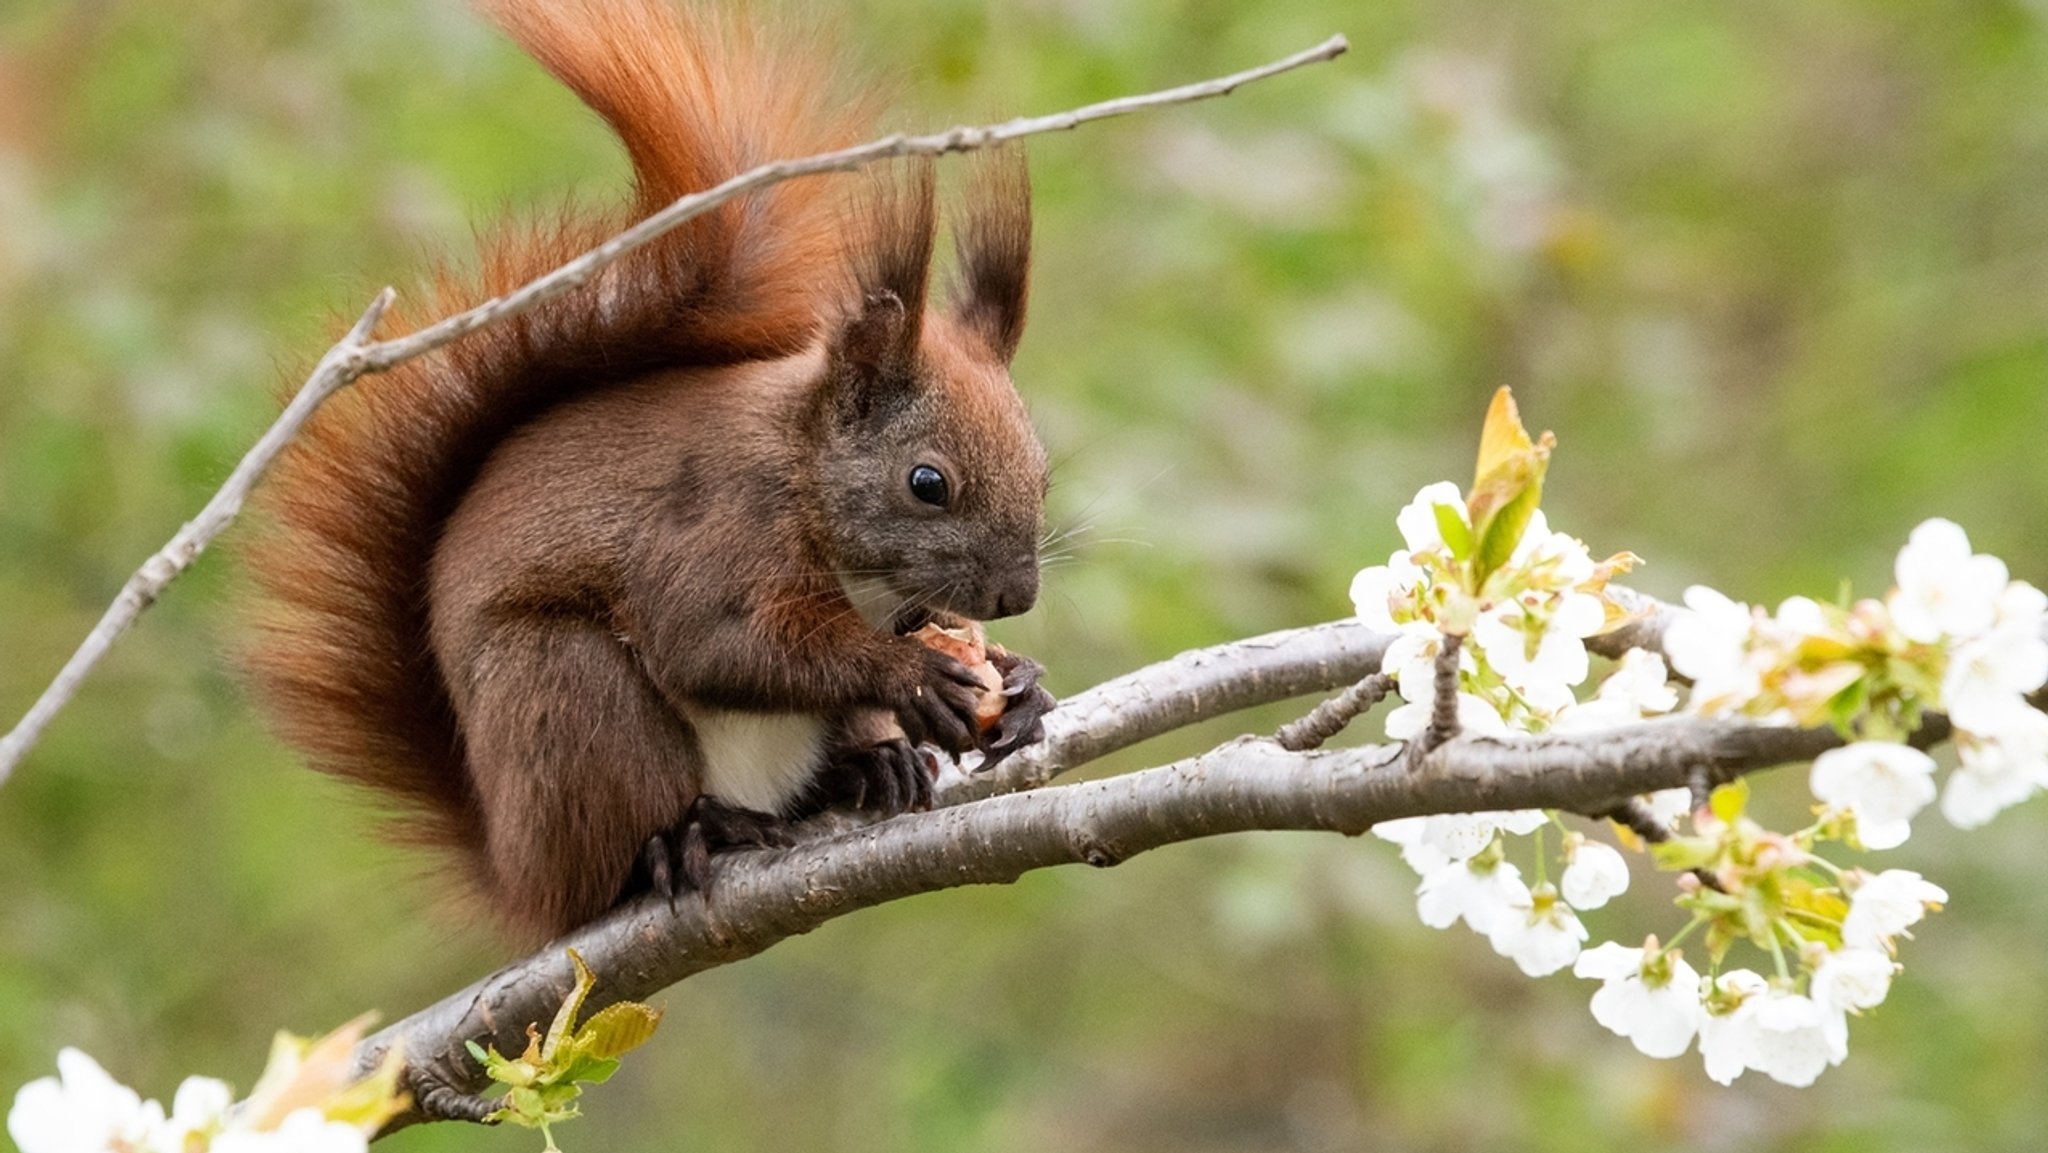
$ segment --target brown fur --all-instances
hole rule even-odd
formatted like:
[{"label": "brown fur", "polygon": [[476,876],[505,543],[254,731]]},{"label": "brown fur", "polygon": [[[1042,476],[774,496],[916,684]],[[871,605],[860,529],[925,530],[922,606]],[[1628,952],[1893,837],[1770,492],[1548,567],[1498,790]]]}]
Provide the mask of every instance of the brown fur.
[{"label": "brown fur", "polygon": [[[857,181],[818,178],[784,184],[701,217],[568,295],[335,397],[281,462],[262,499],[272,527],[249,561],[266,599],[251,668],[275,723],[320,769],[382,791],[413,841],[456,851],[468,883],[522,937],[559,931],[599,912],[628,888],[642,844],[686,821],[706,771],[691,709],[814,715],[841,726],[859,710],[893,710],[910,734],[963,745],[947,713],[957,675],[926,650],[864,621],[842,590],[841,574],[880,580],[912,610],[990,617],[1031,603],[1045,461],[1004,368],[1022,324],[1030,212],[1021,171],[970,207],[955,313],[927,313],[923,297],[935,226],[929,165],[913,165],[882,197],[853,197]],[[505,291],[592,246],[637,215],[759,163],[855,143],[873,117],[821,64],[741,21],[646,0],[486,0],[481,7],[614,127],[633,162],[637,186],[631,207],[487,236],[480,285],[441,280],[441,303]],[[926,459],[943,460],[957,492],[943,512],[910,499],[901,478]]]}]

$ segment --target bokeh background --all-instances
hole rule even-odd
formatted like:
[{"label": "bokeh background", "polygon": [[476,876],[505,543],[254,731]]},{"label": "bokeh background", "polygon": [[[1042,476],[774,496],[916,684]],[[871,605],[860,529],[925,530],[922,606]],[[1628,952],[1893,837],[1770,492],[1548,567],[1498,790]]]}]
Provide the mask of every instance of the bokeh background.
[{"label": "bokeh background", "polygon": [[[1503,382],[1561,443],[1546,496],[1553,525],[1650,559],[1636,583],[1667,596],[1700,579],[1752,600],[1881,588],[1910,525],[1947,514],[2025,578],[2048,580],[2048,5],[1594,1],[852,0],[827,36],[905,87],[904,126],[1051,109],[1240,68],[1344,31],[1351,56],[1217,101],[1033,142],[1041,237],[1033,321],[1017,373],[1060,465],[1055,513],[1093,526],[1035,614],[998,629],[1068,692],[1183,648],[1343,614],[1349,575],[1396,545],[1391,515],[1423,482],[1466,478],[1485,397]],[[1590,1021],[1585,982],[1525,980],[1474,936],[1419,927],[1406,872],[1383,843],[1301,835],[1246,836],[872,910],[670,991],[664,1031],[562,1136],[572,1150],[1173,1150],[2038,1149],[2048,1112],[2048,803],[1964,837],[1930,814],[1890,861],[1948,885],[1954,902],[1911,946],[1891,1002],[1854,1028],[1851,1059],[1810,1091],[1708,1083],[1694,1058],[1652,1063]],[[0,720],[24,710],[135,564],[202,502],[273,413],[272,389],[387,280],[408,288],[425,249],[467,250],[473,220],[621,189],[623,160],[575,103],[453,0],[6,0],[0,7]],[[0,1097],[79,1044],[151,1095],[200,1070],[249,1084],[275,1027],[317,1032],[371,1007],[399,1016],[478,976],[504,955],[485,935],[447,925],[357,799],[302,770],[250,712],[231,664],[239,590],[234,536],[148,614],[0,796]],[[441,1127],[401,1135],[392,1150],[534,1150],[535,1134]],[[1678,923],[1642,873],[1632,898],[1592,919],[1596,938]],[[1158,761],[1285,718],[1277,709],[1135,751],[1119,767]],[[1801,780],[1784,772],[1762,802],[1796,816]]]}]

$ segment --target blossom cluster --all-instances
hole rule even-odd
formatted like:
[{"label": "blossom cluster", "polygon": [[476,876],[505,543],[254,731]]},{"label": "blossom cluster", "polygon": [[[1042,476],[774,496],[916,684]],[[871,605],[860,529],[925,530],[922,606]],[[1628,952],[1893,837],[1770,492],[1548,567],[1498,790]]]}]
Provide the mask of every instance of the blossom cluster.
[{"label": "blossom cluster", "polygon": [[[1403,859],[1420,874],[1416,908],[1426,926],[1445,929],[1461,921],[1531,977],[1545,976],[1572,965],[1589,934],[1577,913],[1597,909],[1628,888],[1630,871],[1617,849],[1564,829],[1556,816],[1537,809],[1407,818],[1376,824],[1374,834],[1400,845]],[[1563,865],[1556,884],[1547,879],[1548,857],[1539,846],[1536,855],[1539,874],[1534,885],[1526,883],[1519,867],[1507,859],[1506,837],[1543,833],[1553,823],[1563,832]]]},{"label": "blossom cluster", "polygon": [[399,1064],[394,1054],[366,1080],[351,1077],[351,1054],[365,1024],[359,1021],[315,1042],[280,1034],[254,1092],[239,1104],[226,1082],[199,1076],[185,1078],[176,1091],[169,1109],[117,1081],[91,1057],[76,1048],[64,1048],[57,1056],[58,1075],[32,1081],[19,1091],[7,1116],[7,1131],[21,1153],[366,1153],[370,1139],[408,1100],[398,1088]]},{"label": "blossom cluster", "polygon": [[1389,714],[1385,728],[1390,739],[1410,740],[1426,726],[1432,707],[1436,662],[1448,632],[1464,637],[1459,653],[1459,718],[1463,728],[1480,735],[1503,736],[1511,732],[1580,731],[1608,727],[1672,709],[1678,703],[1660,656],[1646,651],[1632,654],[1591,700],[1579,701],[1574,690],[1589,676],[1590,662],[1585,640],[1609,628],[1622,614],[1605,595],[1608,581],[1637,561],[1626,552],[1597,563],[1580,540],[1551,530],[1541,509],[1532,512],[1505,564],[1474,583],[1470,567],[1444,535],[1473,531],[1467,501],[1451,481],[1425,486],[1396,518],[1407,547],[1355,576],[1350,593],[1360,620],[1395,636],[1384,657],[1383,671],[1393,677],[1404,705]]},{"label": "blossom cluster", "polygon": [[1959,764],[1939,790],[1941,811],[1957,827],[1974,828],[2048,785],[2048,717],[2024,698],[2048,682],[2048,595],[2027,582],[2009,580],[2006,566],[1995,557],[1973,553],[1963,528],[1936,518],[1916,527],[1895,562],[1896,586],[1888,596],[1837,607],[1794,596],[1770,614],[1696,585],[1665,636],[1672,666],[1695,681],[1688,708],[1707,715],[1740,714],[1780,723],[1835,726],[1854,742],[1822,755],[1814,764],[1811,788],[1830,814],[1849,821],[1864,848],[1887,849],[1907,840],[1911,819],[1937,796],[1934,759],[1906,743],[1926,710],[1945,712],[1953,727]]},{"label": "blossom cluster", "polygon": [[[1930,711],[1948,716],[1960,762],[1939,792],[1942,810],[1956,825],[1974,827],[2048,785],[2048,717],[2026,699],[2048,682],[2048,598],[1991,557],[1973,553],[1961,528],[1937,519],[1917,527],[1896,561],[1897,585],[1886,598],[1831,604],[1795,597],[1770,614],[1695,586],[1662,640],[1673,669],[1692,682],[1684,710],[1701,715],[1744,715],[1761,723],[1835,727],[1849,743],[1816,759],[1810,781],[1817,803],[1813,823],[1790,833],[1770,832],[1747,813],[1748,788],[1739,781],[1698,799],[1686,788],[1638,799],[1647,845],[1632,828],[1612,827],[1617,840],[1676,876],[1676,905],[1690,916],[1666,942],[1597,944],[1582,917],[1629,888],[1630,869],[1620,850],[1568,827],[1556,813],[1533,810],[1426,816],[1376,826],[1418,874],[1417,915],[1432,928],[1464,923],[1530,977],[1570,970],[1601,984],[1590,1005],[1596,1021],[1652,1057],[1673,1058],[1697,1047],[1710,1077],[1725,1084],[1751,1069],[1786,1084],[1806,1085],[1847,1054],[1848,1021],[1883,1002],[1896,972],[1898,942],[1948,895],[1914,871],[1845,867],[1828,858],[1827,846],[1880,851],[1904,842],[1914,815],[1937,798],[1934,760],[1909,743]],[[1469,496],[1448,482],[1425,487],[1396,519],[1405,547],[1357,576],[1350,590],[1359,618],[1392,636],[1382,664],[1405,702],[1386,717],[1389,738],[1412,740],[1429,724],[1446,638],[1456,637],[1459,727],[1485,738],[1596,730],[1677,710],[1680,699],[1660,654],[1631,650],[1588,697],[1579,696],[1591,668],[1585,641],[1626,620],[1607,583],[1638,560],[1627,552],[1598,563],[1578,539],[1551,530],[1536,503],[1551,441],[1531,442],[1507,401],[1497,397],[1482,444],[1479,479]],[[1764,959],[1757,969],[1730,963],[1738,944]],[[1692,937],[1708,963],[1697,970],[1678,946]]]},{"label": "blossom cluster", "polygon": [[1908,870],[1888,870],[1874,876],[1858,873],[1852,878],[1844,936],[1838,948],[1813,940],[1802,945],[1802,965],[1810,971],[1805,993],[1783,978],[1771,980],[1745,967],[1702,977],[1675,948],[1662,948],[1652,936],[1640,948],[1609,942],[1583,952],[1574,965],[1575,976],[1603,981],[1590,1003],[1594,1019],[1649,1056],[1666,1059],[1684,1054],[1696,1039],[1708,1076],[1725,1086],[1750,1069],[1795,1087],[1810,1085],[1824,1070],[1846,1058],[1848,1019],[1883,1002],[1898,966],[1893,959],[1896,938],[1947,897],[1944,892]]},{"label": "blossom cluster", "polygon": [[[1601,908],[1629,887],[1628,863],[1616,848],[1565,829],[1556,814],[1526,810],[1409,818],[1376,825],[1375,834],[1400,845],[1403,858],[1421,875],[1416,906],[1424,924],[1443,929],[1462,921],[1532,978],[1565,970],[1603,982],[1590,1003],[1595,1020],[1652,1058],[1677,1058],[1697,1044],[1709,1077],[1726,1085],[1747,1069],[1801,1087],[1847,1056],[1848,1018],[1878,1006],[1889,991],[1897,940],[1947,895],[1910,870],[1840,870],[1733,811],[1727,821],[1709,809],[1693,816],[1700,833],[1668,842],[1678,850],[1659,857],[1683,861],[1713,879],[1710,886],[1688,872],[1679,902],[1694,915],[1668,946],[1651,937],[1638,947],[1611,941],[1586,949],[1590,933],[1578,914]],[[1760,922],[1763,947],[1776,966],[1773,979],[1746,968],[1718,969],[1703,976],[1685,960],[1678,942],[1704,930],[1706,949],[1718,962],[1736,940],[1754,935]],[[1539,837],[1550,827],[1562,833],[1562,867],[1555,885],[1540,877],[1532,886],[1507,856],[1509,837],[1536,834],[1536,869],[1551,864]],[[1685,789],[1646,797],[1657,820],[1676,823],[1689,805]],[[1805,876],[1816,868],[1830,871],[1831,884]],[[1740,804],[1739,790],[1715,808]]]}]

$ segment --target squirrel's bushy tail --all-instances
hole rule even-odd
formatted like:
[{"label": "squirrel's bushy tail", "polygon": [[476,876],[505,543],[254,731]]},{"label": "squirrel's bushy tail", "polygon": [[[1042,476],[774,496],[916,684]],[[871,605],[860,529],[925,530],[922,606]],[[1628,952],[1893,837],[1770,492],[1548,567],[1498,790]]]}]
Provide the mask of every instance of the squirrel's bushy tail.
[{"label": "squirrel's bushy tail", "polygon": [[[269,522],[248,563],[264,601],[250,663],[258,691],[280,732],[325,772],[375,787],[404,819],[404,839],[437,846],[476,848],[482,836],[457,725],[428,645],[427,573],[439,530],[493,448],[521,423],[566,398],[654,369],[787,354],[811,341],[843,290],[842,181],[810,179],[785,183],[702,216],[619,263],[584,287],[385,375],[366,378],[326,403],[276,468],[260,500]],[[720,9],[674,7],[670,0],[480,0],[479,7],[613,126],[631,159],[637,185],[632,203],[612,212],[576,215],[485,236],[478,276],[441,275],[437,305],[446,310],[511,289],[600,242],[646,212],[761,163],[846,146],[865,136],[873,102],[835,81],[827,57]]]}]

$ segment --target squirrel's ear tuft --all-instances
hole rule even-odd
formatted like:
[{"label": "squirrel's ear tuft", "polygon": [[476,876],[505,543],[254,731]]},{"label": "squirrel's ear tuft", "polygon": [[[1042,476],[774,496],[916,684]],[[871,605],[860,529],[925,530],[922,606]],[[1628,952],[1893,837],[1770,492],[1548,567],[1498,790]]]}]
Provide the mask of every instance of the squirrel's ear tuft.
[{"label": "squirrel's ear tuft", "polygon": [[1028,293],[1031,238],[1030,185],[1025,155],[1021,147],[1011,146],[984,155],[975,166],[968,188],[962,222],[955,226],[955,240],[959,258],[959,275],[951,295],[951,308],[964,327],[981,337],[998,360],[1007,365],[1013,357],[1024,331]]},{"label": "squirrel's ear tuft", "polygon": [[844,320],[833,346],[835,359],[870,373],[906,369],[913,361],[920,341],[936,227],[933,162],[924,158],[910,161],[901,175],[891,174],[874,179],[860,205],[860,242],[853,247],[853,272],[858,293],[858,311]]}]

